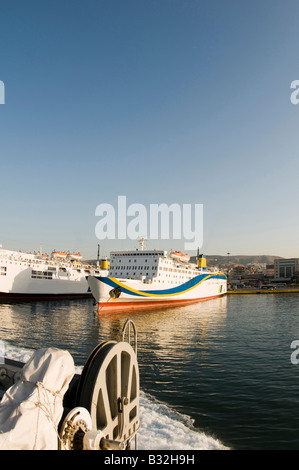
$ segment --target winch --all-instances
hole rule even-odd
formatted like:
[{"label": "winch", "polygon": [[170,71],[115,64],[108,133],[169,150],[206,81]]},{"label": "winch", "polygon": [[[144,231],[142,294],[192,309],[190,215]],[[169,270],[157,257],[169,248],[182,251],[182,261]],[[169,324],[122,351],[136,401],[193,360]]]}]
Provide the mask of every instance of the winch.
[{"label": "winch", "polygon": [[[32,393],[24,392],[24,388],[29,387],[23,376],[27,365],[6,359],[4,364],[0,364],[0,400],[4,392],[3,399],[0,403],[0,450],[2,442],[6,443],[13,440],[13,430],[1,428],[1,416],[6,417],[5,422],[7,428],[7,415],[5,393],[16,396],[22,394],[25,400],[30,399],[30,406],[34,403],[38,409],[44,412],[44,420],[48,424],[47,420],[54,424],[54,416],[58,415],[57,408],[60,398],[62,410],[58,424],[55,430],[59,449],[72,450],[104,450],[108,449],[121,450],[131,448],[131,439],[135,436],[135,449],[137,449],[137,432],[140,426],[139,411],[139,371],[137,359],[137,334],[135,326],[131,320],[127,320],[123,328],[120,342],[109,341],[99,344],[90,354],[84,366],[81,374],[75,374],[69,379],[67,389],[63,395],[54,388],[50,389],[46,387],[45,382],[28,380],[32,387]],[[33,420],[31,420],[27,409],[27,416],[23,416],[23,420],[20,424],[25,440],[27,423],[32,427]],[[44,436],[39,446],[28,442],[18,444],[22,448],[46,448]],[[38,359],[33,359],[40,369],[45,364],[45,360],[40,354]],[[30,366],[31,378],[36,375],[36,371],[32,368],[32,359]],[[48,394],[43,404],[41,391]],[[42,432],[42,424],[35,433]],[[12,416],[14,410],[8,409]],[[16,441],[14,448],[19,448]],[[57,372],[57,364],[55,370],[52,375]],[[5,440],[6,433],[9,438]],[[33,408],[32,413],[37,411]],[[133,330],[133,340],[131,334]]]}]

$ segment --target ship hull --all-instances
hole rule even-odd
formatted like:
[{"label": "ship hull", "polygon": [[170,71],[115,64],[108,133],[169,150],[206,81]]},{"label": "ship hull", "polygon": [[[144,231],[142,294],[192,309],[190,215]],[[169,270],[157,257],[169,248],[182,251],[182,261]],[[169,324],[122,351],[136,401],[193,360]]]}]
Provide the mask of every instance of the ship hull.
[{"label": "ship hull", "polygon": [[81,296],[89,296],[90,292],[86,278],[86,276],[81,276],[71,281],[69,274],[64,273],[60,276],[56,274],[57,279],[39,278],[42,276],[32,276],[32,269],[28,267],[18,266],[14,269],[8,270],[6,276],[0,278],[0,299],[22,299],[24,300],[54,298],[69,298]]},{"label": "ship hull", "polygon": [[98,312],[105,311],[105,312],[126,311],[128,310],[133,311],[143,311],[147,309],[158,309],[171,308],[189,305],[203,301],[209,300],[218,297],[218,295],[214,295],[216,296],[205,297],[198,299],[194,299],[186,300],[184,299],[172,301],[139,301],[131,302],[127,301],[109,302],[98,303]]},{"label": "ship hull", "polygon": [[185,283],[170,288],[162,285],[157,288],[157,284],[146,284],[141,281],[106,277],[89,276],[88,281],[92,294],[98,306],[98,311],[133,310],[137,311],[149,308],[167,308],[190,304],[218,297],[226,293],[226,276],[221,272],[216,274],[203,274],[199,275]]},{"label": "ship hull", "polygon": [[92,298],[92,294],[90,292],[78,293],[63,293],[59,294],[43,293],[24,293],[0,292],[0,302],[4,303],[19,302],[44,301],[64,300],[81,299],[85,299]]}]

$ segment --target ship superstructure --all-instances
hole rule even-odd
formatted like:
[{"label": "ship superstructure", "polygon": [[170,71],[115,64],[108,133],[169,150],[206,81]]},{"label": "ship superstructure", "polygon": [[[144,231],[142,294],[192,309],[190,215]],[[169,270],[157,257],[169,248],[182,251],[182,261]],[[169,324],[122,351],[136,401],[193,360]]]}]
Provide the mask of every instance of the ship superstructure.
[{"label": "ship superstructure", "polygon": [[29,253],[4,249],[0,245],[0,299],[32,299],[79,297],[87,297],[91,296],[90,290],[87,281],[87,276],[92,274],[102,276],[107,275],[108,271],[106,267],[95,267],[85,264],[80,261],[82,257],[80,253],[59,252],[55,250],[49,255],[38,253]]}]

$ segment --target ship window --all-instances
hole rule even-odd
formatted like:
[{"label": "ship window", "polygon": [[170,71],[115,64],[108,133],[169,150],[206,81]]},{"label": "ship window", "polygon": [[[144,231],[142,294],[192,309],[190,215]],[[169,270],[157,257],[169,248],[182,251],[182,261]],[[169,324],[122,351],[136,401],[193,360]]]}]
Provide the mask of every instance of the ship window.
[{"label": "ship window", "polygon": [[32,270],[31,277],[31,278],[36,279],[52,279],[53,273],[48,271],[42,271]]}]

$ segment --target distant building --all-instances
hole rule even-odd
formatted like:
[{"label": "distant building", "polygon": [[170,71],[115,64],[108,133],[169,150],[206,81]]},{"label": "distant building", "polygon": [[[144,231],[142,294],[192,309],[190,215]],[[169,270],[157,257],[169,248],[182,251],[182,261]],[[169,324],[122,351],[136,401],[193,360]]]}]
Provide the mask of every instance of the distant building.
[{"label": "distant building", "polygon": [[269,264],[271,265],[266,265],[266,273],[265,273],[267,277],[274,277],[275,271],[274,264]]},{"label": "distant building", "polygon": [[299,272],[299,258],[283,259],[284,258],[280,259],[275,259],[274,262],[274,278],[277,280],[291,280],[294,276],[298,276]]}]

